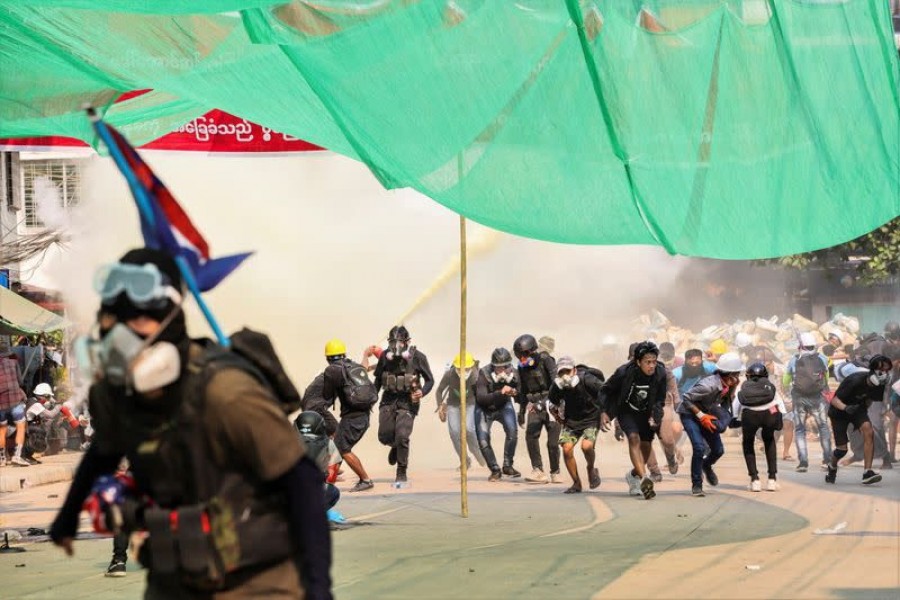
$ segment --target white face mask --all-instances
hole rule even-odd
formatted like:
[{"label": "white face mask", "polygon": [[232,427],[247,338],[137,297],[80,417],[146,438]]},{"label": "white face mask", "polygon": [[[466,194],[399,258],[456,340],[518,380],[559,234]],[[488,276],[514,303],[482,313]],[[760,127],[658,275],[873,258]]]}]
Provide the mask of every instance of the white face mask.
[{"label": "white face mask", "polygon": [[117,386],[131,386],[135,391],[142,393],[159,389],[177,380],[181,371],[180,355],[176,346],[168,342],[158,342],[147,346],[147,341],[139,336],[124,324],[117,323],[100,341],[80,339],[76,344],[76,355],[83,369],[94,377],[105,377],[110,384]]},{"label": "white face mask", "polygon": [[580,383],[580,379],[578,375],[574,374],[575,375],[563,375],[555,378],[556,385],[560,388],[574,388]]},{"label": "white face mask", "polygon": [[868,378],[868,380],[873,386],[877,386],[882,385],[887,383],[889,375],[887,372],[880,372],[876,371],[871,373]]},{"label": "white face mask", "polygon": [[510,370],[504,372],[492,371],[491,376],[492,380],[496,383],[501,383],[499,382],[507,383],[511,382],[514,376],[513,372]]}]

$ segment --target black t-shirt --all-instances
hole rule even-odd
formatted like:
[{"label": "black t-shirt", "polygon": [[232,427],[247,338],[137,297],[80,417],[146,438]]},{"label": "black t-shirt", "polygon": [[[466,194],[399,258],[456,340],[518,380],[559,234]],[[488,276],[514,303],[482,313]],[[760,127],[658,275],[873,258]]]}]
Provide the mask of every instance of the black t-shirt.
[{"label": "black t-shirt", "polygon": [[867,380],[870,374],[868,371],[851,374],[842,381],[834,395],[845,404],[850,405],[866,405],[871,402],[882,401],[884,398],[885,384],[872,386]]},{"label": "black t-shirt", "polygon": [[578,373],[580,381],[575,388],[560,388],[554,383],[549,392],[549,401],[555,406],[560,406],[564,401],[564,421],[567,428],[575,430],[598,426],[600,413],[599,396],[602,383],[597,377],[579,368]]}]

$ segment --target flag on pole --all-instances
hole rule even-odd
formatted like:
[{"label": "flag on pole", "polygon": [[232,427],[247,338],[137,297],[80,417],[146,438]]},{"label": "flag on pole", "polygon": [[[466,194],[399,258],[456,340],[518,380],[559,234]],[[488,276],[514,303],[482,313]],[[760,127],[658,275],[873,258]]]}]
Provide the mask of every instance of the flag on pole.
[{"label": "flag on pole", "polygon": [[95,126],[102,139],[109,145],[111,154],[119,154],[123,160],[116,161],[126,178],[138,205],[142,232],[146,246],[165,251],[175,258],[182,257],[188,264],[200,291],[204,292],[212,289],[237,268],[252,253],[244,253],[213,259],[210,255],[209,244],[171,193],[123,136],[113,127],[97,119]]}]

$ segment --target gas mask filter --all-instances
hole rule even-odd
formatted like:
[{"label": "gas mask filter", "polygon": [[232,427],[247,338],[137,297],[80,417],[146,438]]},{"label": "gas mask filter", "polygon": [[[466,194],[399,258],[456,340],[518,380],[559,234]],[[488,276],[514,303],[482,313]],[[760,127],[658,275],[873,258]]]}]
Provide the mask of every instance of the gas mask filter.
[{"label": "gas mask filter", "polygon": [[576,374],[565,374],[567,375],[562,375],[555,378],[555,382],[558,387],[562,389],[569,388],[573,388],[577,386],[580,382],[580,377]]},{"label": "gas mask filter", "polygon": [[889,376],[889,372],[879,371],[874,371],[869,375],[868,379],[872,386],[876,386],[883,385],[887,383]]},{"label": "gas mask filter", "polygon": [[143,393],[163,388],[177,380],[181,371],[181,361],[180,354],[176,346],[168,342],[154,342],[142,338],[125,325],[117,322],[101,340],[95,340],[84,337],[78,339],[75,344],[76,359],[88,379],[104,378],[113,386],[128,387],[139,393]]}]

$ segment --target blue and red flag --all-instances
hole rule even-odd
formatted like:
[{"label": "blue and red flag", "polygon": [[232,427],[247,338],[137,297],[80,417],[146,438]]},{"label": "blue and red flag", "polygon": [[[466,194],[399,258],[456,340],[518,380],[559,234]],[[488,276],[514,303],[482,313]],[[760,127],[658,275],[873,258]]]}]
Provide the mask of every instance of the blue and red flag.
[{"label": "blue and red flag", "polygon": [[171,193],[123,136],[113,127],[97,119],[94,123],[97,132],[108,146],[113,157],[127,179],[139,209],[141,227],[146,247],[165,251],[174,258],[182,257],[190,268],[199,291],[205,292],[214,288],[243,262],[252,253],[246,253],[211,259],[209,245]]}]

